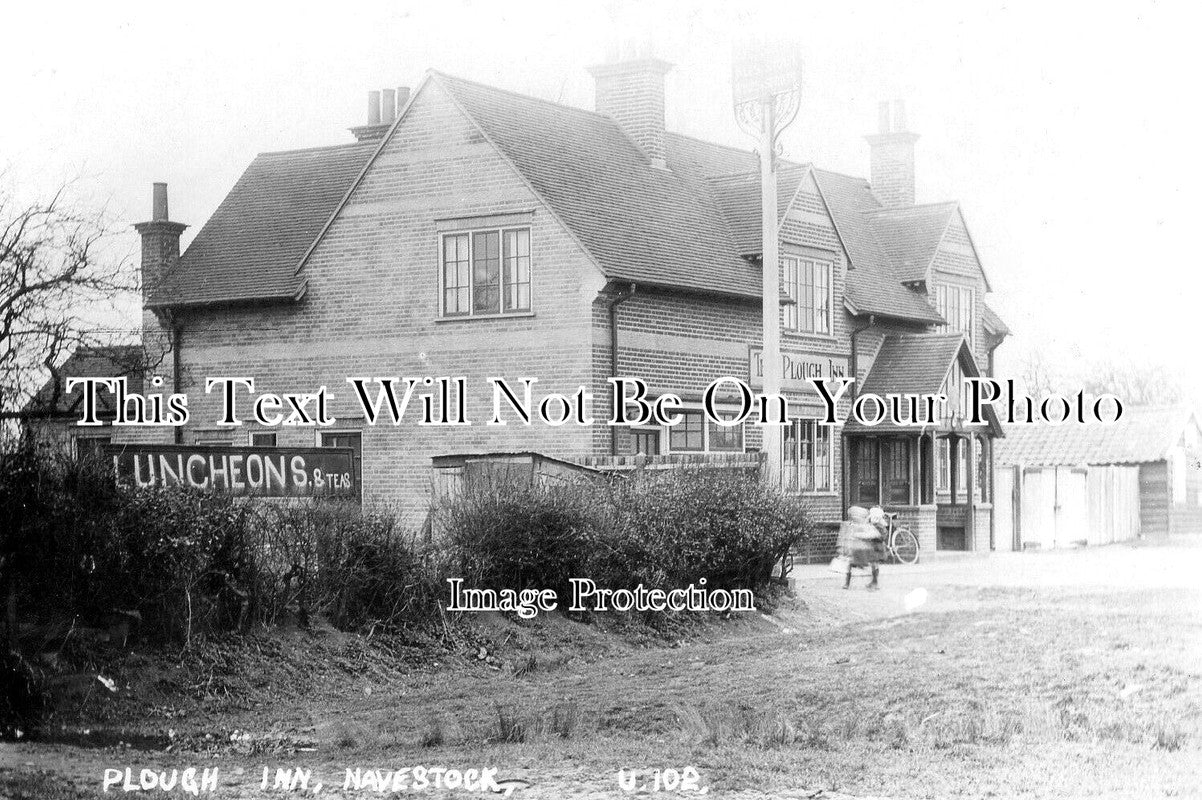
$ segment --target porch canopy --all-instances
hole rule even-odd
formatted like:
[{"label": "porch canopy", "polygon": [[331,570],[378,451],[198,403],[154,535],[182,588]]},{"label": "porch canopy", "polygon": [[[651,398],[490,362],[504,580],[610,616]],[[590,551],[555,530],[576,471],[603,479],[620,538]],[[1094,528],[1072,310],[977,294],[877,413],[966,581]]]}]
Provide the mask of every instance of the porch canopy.
[{"label": "porch canopy", "polygon": [[[936,503],[937,492],[946,492],[952,505],[963,495],[974,495],[974,477],[978,496],[984,487],[989,442],[1003,434],[999,419],[990,407],[985,409],[986,424],[966,425],[965,407],[968,396],[964,378],[982,376],[963,332],[922,334],[887,334],[857,395],[871,393],[886,398],[890,395],[915,396],[945,394],[948,399],[931,422],[919,425],[905,423],[911,419],[909,404],[902,404],[903,421],[889,417],[872,426],[849,418],[844,428],[848,495],[846,505],[916,506]],[[975,477],[965,466],[976,463],[983,467]],[[926,412],[920,404],[920,415]]]}]

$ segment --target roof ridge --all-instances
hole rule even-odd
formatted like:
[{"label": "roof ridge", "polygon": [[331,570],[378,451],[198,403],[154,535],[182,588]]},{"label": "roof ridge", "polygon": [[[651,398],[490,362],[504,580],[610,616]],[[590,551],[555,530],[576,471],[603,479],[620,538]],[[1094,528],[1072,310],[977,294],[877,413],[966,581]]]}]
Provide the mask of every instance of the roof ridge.
[{"label": "roof ridge", "polygon": [[371,146],[378,143],[374,141],[360,141],[318,146],[271,151],[264,151],[256,154],[256,157],[263,156],[290,155],[294,154],[333,150],[338,149],[347,149]]},{"label": "roof ridge", "polygon": [[947,200],[928,203],[898,206],[883,206],[880,208],[861,211],[861,213],[876,215],[885,213],[932,209],[939,207],[948,207],[955,208],[960,205],[960,201],[956,200]]},{"label": "roof ridge", "polygon": [[[716,147],[735,152],[743,155],[756,156],[756,151],[705,139],[698,136],[677,131],[665,130],[665,134],[693,141],[709,146]],[[781,157],[778,162],[791,167],[800,168],[814,167],[812,162],[803,162]],[[744,174],[742,173],[729,173],[733,174]]]},{"label": "roof ridge", "polygon": [[495,86],[448,73],[435,69],[430,69],[429,73],[435,76],[510,96],[533,101],[562,110],[570,111],[608,121],[616,124],[612,117],[597,111],[519,92],[511,89]]},{"label": "roof ridge", "polygon": [[812,168],[818,171],[831,175],[862,182],[866,185],[870,186],[870,182],[865,177],[826,168],[811,164]]}]

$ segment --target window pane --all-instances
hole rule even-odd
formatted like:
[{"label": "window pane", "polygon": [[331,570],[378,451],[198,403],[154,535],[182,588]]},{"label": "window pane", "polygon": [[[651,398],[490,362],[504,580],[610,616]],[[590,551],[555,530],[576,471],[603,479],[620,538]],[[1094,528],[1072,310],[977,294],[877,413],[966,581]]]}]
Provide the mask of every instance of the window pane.
[{"label": "window pane", "polygon": [[880,495],[879,488],[879,454],[877,441],[873,439],[858,439],[856,443],[856,456],[855,463],[857,483],[856,499],[860,504],[870,505],[878,503]]},{"label": "window pane", "polygon": [[686,411],[681,413],[681,421],[676,425],[670,428],[670,447],[673,452],[701,452],[704,448],[704,419],[701,411]]},{"label": "window pane", "polygon": [[783,258],[782,263],[784,268],[783,283],[785,293],[792,302],[785,306],[784,315],[784,326],[788,329],[797,329],[798,325],[798,261],[794,258]]},{"label": "window pane", "polygon": [[820,425],[815,421],[815,450],[814,489],[818,491],[830,491],[832,487],[831,469],[832,465],[831,438],[831,427],[824,425]]},{"label": "window pane", "polygon": [[631,431],[631,451],[634,454],[651,455],[659,455],[659,446],[660,436],[658,430],[635,429]]},{"label": "window pane", "polygon": [[468,313],[467,297],[469,289],[469,283],[468,238],[467,234],[444,236],[443,253],[443,283],[444,287],[443,310],[445,315],[455,315]]},{"label": "window pane", "polygon": [[495,231],[473,233],[472,249],[473,279],[473,298],[472,309],[473,313],[498,313],[500,309],[501,262],[500,253],[500,233]]},{"label": "window pane", "polygon": [[518,229],[504,232],[504,281],[505,311],[528,310],[530,306],[530,234],[528,229]]},{"label": "window pane", "polygon": [[783,484],[788,491],[801,491],[801,485],[798,460],[798,441],[800,421],[795,421],[791,425],[783,427],[783,438],[782,455],[784,464],[783,473]]},{"label": "window pane", "polygon": [[830,333],[830,282],[829,265],[821,264],[815,264],[816,280],[816,321],[815,330],[820,333]]},{"label": "window pane", "polygon": [[277,434],[273,432],[257,432],[250,434],[250,445],[257,447],[275,447],[277,443]]},{"label": "window pane", "polygon": [[[743,428],[742,424],[735,426],[721,426],[714,422],[709,422],[709,450],[714,451],[732,451],[741,452],[743,448]],[[721,414],[723,419],[732,419],[734,414]]]},{"label": "window pane", "polygon": [[902,439],[890,440],[883,443],[883,451],[885,482],[885,497],[888,502],[896,504],[908,504],[910,499],[910,441]]}]

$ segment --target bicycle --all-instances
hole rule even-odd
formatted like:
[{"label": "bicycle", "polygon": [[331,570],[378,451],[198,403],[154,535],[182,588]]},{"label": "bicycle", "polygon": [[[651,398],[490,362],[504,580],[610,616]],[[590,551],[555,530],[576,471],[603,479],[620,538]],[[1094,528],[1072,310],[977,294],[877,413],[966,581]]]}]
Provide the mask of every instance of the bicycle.
[{"label": "bicycle", "polygon": [[881,509],[880,513],[888,522],[888,531],[885,537],[885,546],[887,554],[897,563],[911,565],[918,561],[919,553],[919,543],[915,534],[904,524],[899,527],[895,527],[895,518],[899,515],[895,512],[888,512]]}]

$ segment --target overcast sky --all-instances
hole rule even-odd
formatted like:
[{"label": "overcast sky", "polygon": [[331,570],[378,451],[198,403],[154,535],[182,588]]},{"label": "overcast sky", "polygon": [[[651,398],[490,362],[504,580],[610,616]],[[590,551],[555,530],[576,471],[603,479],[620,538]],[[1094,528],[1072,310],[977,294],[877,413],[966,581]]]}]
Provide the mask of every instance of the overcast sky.
[{"label": "overcast sky", "polygon": [[[1180,370],[1199,391],[1199,260],[1192,245],[1199,221],[1198,95],[1198,21],[1190,3],[879,3],[493,3],[444,1],[425,3],[150,4],[90,3],[74,8],[28,2],[5,11],[6,45],[0,52],[0,163],[9,185],[31,195],[72,177],[122,225],[148,218],[152,181],[169,182],[172,217],[198,230],[257,152],[350,141],[347,127],[364,123],[367,90],[416,83],[428,67],[563,103],[592,106],[592,80],[584,68],[603,59],[612,40],[650,40],[656,54],[676,65],[667,80],[667,125],[676,131],[747,147],[729,108],[732,38],[766,29],[796,38],[806,66],[801,114],[783,140],[787,155],[835,170],[867,175],[867,144],[880,99],[905,98],[911,130],[918,132],[918,202],[959,199],[995,290],[990,301],[1016,332],[999,364],[1013,370],[1025,350],[1041,349],[1062,363],[1115,356]],[[132,230],[121,244],[127,253],[137,248]]]}]

